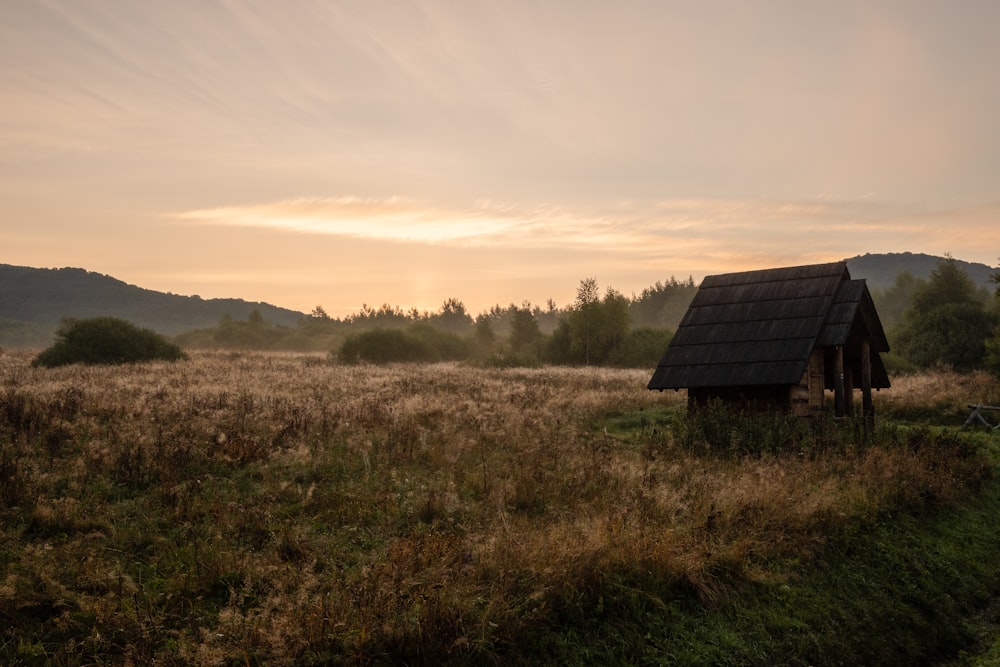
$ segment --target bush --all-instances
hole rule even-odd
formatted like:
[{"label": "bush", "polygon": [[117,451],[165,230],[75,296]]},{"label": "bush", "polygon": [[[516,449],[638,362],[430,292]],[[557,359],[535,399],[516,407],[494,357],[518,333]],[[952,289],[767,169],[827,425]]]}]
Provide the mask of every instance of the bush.
[{"label": "bush", "polygon": [[56,340],[54,344],[39,354],[32,362],[33,366],[53,367],[75,363],[94,364],[116,364],[157,360],[173,361],[186,358],[180,347],[168,341],[161,335],[151,330],[138,327],[125,320],[111,317],[63,320],[56,332]]},{"label": "bush", "polygon": [[430,325],[421,323],[410,327],[404,332],[429,346],[434,352],[435,360],[450,361],[459,361],[468,358],[471,352],[470,340],[451,332],[441,330]]},{"label": "bush", "polygon": [[986,353],[985,341],[990,338],[996,327],[996,318],[980,303],[965,303],[945,304],[930,311],[914,315],[901,329],[898,335],[898,349],[903,356],[921,368],[931,368],[937,366],[949,366],[961,371],[983,367]]},{"label": "bush", "polygon": [[340,347],[339,358],[344,363],[368,362],[373,363],[411,362],[432,362],[446,360],[459,360],[467,358],[469,353],[468,342],[455,334],[437,330],[431,327],[417,325],[406,330],[390,329],[376,329],[349,336]]}]

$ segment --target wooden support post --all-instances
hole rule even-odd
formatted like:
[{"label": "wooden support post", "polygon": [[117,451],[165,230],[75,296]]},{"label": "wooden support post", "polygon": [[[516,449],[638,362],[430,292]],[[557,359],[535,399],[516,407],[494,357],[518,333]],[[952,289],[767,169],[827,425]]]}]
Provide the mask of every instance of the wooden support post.
[{"label": "wooden support post", "polygon": [[844,416],[854,416],[854,396],[855,380],[852,369],[845,364],[844,373]]},{"label": "wooden support post", "polygon": [[872,368],[870,352],[870,343],[868,339],[864,339],[861,343],[861,361],[862,381],[863,415],[866,420],[870,420],[874,417],[874,413],[872,397],[872,381],[871,374]]},{"label": "wooden support post", "polygon": [[845,394],[844,371],[844,355],[842,346],[837,345],[834,372],[835,417],[843,417],[845,413]]}]

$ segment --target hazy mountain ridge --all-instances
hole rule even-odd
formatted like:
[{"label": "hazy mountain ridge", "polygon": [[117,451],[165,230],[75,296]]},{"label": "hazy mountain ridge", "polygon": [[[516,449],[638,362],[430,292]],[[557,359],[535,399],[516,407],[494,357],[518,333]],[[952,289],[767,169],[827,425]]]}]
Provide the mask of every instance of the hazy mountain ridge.
[{"label": "hazy mountain ridge", "polygon": [[67,317],[115,316],[164,334],[171,335],[198,328],[216,326],[221,318],[227,315],[235,319],[246,319],[255,308],[267,320],[277,324],[292,326],[305,314],[265,303],[230,298],[210,299],[159,292],[128,284],[113,277],[77,268],[44,269],[0,264],[0,345],[29,345],[46,342],[60,319]]},{"label": "hazy mountain ridge", "polygon": [[[917,278],[927,279],[942,257],[918,253],[903,252],[899,253],[867,254],[846,259],[852,278],[865,278],[870,289],[885,289],[892,285],[897,275],[905,271]],[[990,277],[997,270],[985,264],[969,262],[957,259],[957,263],[977,286],[991,286]]]},{"label": "hazy mountain ridge", "polygon": [[[0,264],[0,346],[32,346],[47,345],[59,320],[66,317],[115,316],[168,335],[216,326],[224,316],[244,321],[255,308],[266,320],[278,325],[293,326],[305,317],[304,313],[264,303],[232,298],[203,299],[197,296],[185,296],[155,291],[128,284],[115,278],[80,268],[43,269]],[[906,270],[916,277],[926,279],[942,257],[905,252],[862,255],[846,259],[853,278],[866,278],[870,288],[877,291],[891,286],[898,274]],[[996,270],[988,265],[956,260],[977,285],[991,286],[990,277]]]}]

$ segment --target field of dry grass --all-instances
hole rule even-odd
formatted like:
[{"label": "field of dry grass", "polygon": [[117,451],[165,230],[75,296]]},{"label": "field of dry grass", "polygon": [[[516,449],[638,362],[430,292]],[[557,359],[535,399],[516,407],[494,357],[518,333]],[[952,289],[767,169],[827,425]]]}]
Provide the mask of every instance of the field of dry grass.
[{"label": "field of dry grass", "polygon": [[888,514],[944,505],[970,495],[992,472],[993,460],[956,433],[912,424],[912,417],[929,411],[961,420],[965,402],[999,400],[998,384],[986,376],[924,376],[897,380],[894,389],[876,395],[877,410],[897,418],[880,421],[873,444],[862,442],[850,425],[824,424],[783,436],[792,445],[751,455],[740,450],[743,435],[733,428],[731,454],[712,453],[684,410],[684,395],[647,392],[644,371],[563,368],[486,370],[455,365],[337,366],[308,355],[197,353],[187,362],[112,367],[31,368],[26,354],[7,352],[0,356],[0,622],[0,656],[28,663],[275,664],[532,660],[531,637],[615,604],[663,608],[663,592],[708,607],[750,585],[782,585],[829,544]]}]

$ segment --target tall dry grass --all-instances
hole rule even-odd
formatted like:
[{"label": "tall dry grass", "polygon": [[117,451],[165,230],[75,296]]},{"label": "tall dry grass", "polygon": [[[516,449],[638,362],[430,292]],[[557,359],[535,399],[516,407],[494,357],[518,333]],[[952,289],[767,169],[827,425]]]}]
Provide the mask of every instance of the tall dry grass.
[{"label": "tall dry grass", "polygon": [[875,397],[881,413],[902,418],[912,418],[936,421],[946,424],[963,423],[969,413],[968,405],[982,404],[1000,406],[1000,384],[995,376],[985,371],[976,371],[961,373],[951,370],[940,370],[932,372],[902,375],[892,378],[892,389],[876,393]]},{"label": "tall dry grass", "polygon": [[[32,369],[25,354],[0,355],[0,565],[0,614],[12,627],[1,641],[67,663],[71,657],[210,664],[469,660],[518,658],[532,632],[588,614],[596,604],[661,604],[664,590],[708,605],[751,582],[781,580],[839,536],[887,515],[960,499],[990,473],[991,463],[959,436],[903,426],[884,430],[875,446],[839,438],[836,445],[750,456],[711,457],[683,444],[669,423],[622,436],[601,426],[610,414],[674,411],[677,425],[684,420],[684,395],[647,392],[645,371],[564,368],[485,370],[452,365],[372,367],[331,365],[304,355],[199,353],[189,362],[131,366]],[[901,412],[924,405],[964,404],[973,386],[985,397],[998,388],[988,377],[912,377],[877,396],[879,410]]]}]

